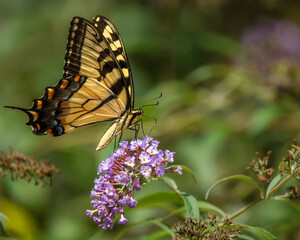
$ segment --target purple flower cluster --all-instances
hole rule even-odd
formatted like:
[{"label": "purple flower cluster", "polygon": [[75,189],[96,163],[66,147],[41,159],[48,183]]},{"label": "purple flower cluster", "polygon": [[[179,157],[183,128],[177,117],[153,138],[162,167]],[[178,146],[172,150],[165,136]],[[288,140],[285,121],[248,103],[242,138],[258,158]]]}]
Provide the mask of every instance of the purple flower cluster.
[{"label": "purple flower cluster", "polygon": [[126,224],[127,220],[124,216],[124,207],[134,208],[137,204],[137,202],[134,198],[134,190],[139,191],[142,185],[153,179],[156,179],[162,176],[166,173],[172,172],[176,172],[181,175],[182,173],[182,169],[179,165],[175,171],[173,167],[167,167],[167,164],[174,161],[175,152],[171,152],[168,150],[163,151],[157,148],[159,143],[160,142],[152,138],[147,136],[142,139],[133,139],[130,143],[127,141],[120,142],[120,148],[111,154],[110,157],[101,163],[98,168],[98,173],[99,177],[94,180],[95,185],[91,192],[90,196],[92,199],[91,204],[94,210],[87,210],[86,212],[89,217],[93,217],[94,222],[104,229],[113,228],[113,222],[116,213],[120,213],[121,216],[118,222],[120,224]]},{"label": "purple flower cluster", "polygon": [[262,19],[255,25],[246,30],[242,38],[242,46],[245,51],[248,55],[241,62],[246,65],[253,64],[258,67],[264,72],[275,62],[283,59],[293,61],[298,65],[300,62],[300,47],[299,43],[300,39],[300,29],[295,23],[288,21],[269,19]]}]

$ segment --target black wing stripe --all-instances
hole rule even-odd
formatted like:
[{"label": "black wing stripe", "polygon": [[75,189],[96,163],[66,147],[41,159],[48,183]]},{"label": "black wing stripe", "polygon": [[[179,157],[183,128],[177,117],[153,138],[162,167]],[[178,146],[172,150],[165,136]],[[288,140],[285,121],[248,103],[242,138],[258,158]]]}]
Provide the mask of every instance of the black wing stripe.
[{"label": "black wing stripe", "polygon": [[[104,51],[99,44],[99,40],[100,35],[97,33],[96,29],[85,20],[76,16],[71,22],[69,32],[67,48],[65,59],[64,76],[71,74],[77,75],[80,74],[82,59],[83,55],[89,58],[89,57],[96,60],[98,57],[97,51]],[[95,68],[95,66],[93,65],[90,67]],[[92,75],[96,73],[92,71]]]},{"label": "black wing stripe", "polygon": [[[125,51],[123,51],[124,48],[122,40],[121,41],[120,36],[116,29],[108,20],[103,17],[99,17],[98,22],[96,17],[93,22],[97,24],[98,24],[97,27],[104,36],[106,41],[112,49],[112,51],[117,51],[113,53],[116,56],[120,54],[124,55],[124,56],[127,60],[127,57]],[[115,42],[119,44],[117,44],[113,43]]]},{"label": "black wing stripe", "polygon": [[[76,43],[73,43],[72,46],[72,48],[77,46],[78,49],[80,47],[81,52],[77,51],[68,51],[66,55],[66,62],[70,56],[75,55],[75,57],[74,61],[78,59],[78,58],[82,59],[81,58],[83,52],[85,56],[86,55],[95,59],[97,59],[99,54],[98,53],[94,51],[94,49],[88,46],[84,45],[82,46]],[[78,63],[80,63],[79,61]]]}]

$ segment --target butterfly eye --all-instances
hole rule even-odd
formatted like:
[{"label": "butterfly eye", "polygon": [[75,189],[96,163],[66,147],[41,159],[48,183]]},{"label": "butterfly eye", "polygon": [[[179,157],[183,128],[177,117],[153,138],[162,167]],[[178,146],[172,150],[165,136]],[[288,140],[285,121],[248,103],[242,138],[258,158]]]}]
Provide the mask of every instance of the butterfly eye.
[{"label": "butterfly eye", "polygon": [[143,110],[141,109],[139,109],[137,113],[137,115],[141,116],[142,114],[143,116]]}]

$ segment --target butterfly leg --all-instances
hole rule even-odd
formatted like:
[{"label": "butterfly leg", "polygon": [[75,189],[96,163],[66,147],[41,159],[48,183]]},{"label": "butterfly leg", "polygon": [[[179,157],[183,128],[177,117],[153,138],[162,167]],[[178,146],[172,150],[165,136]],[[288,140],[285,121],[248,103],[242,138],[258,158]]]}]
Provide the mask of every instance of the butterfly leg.
[{"label": "butterfly leg", "polygon": [[118,139],[118,146],[120,144],[123,134],[123,132],[122,130]]},{"label": "butterfly leg", "polygon": [[144,137],[145,135],[143,127],[143,123],[142,119],[139,119],[136,123],[129,128],[130,130],[134,130],[135,132],[135,138],[138,138],[138,135],[141,127]]},{"label": "butterfly leg", "polygon": [[143,136],[147,136],[146,135],[144,131],[143,120],[142,119],[138,120],[140,121],[139,128],[141,127],[141,128],[143,135]]},{"label": "butterfly leg", "polygon": [[112,151],[115,151],[117,146],[117,136],[115,136],[114,141],[114,150]]},{"label": "butterfly leg", "polygon": [[138,134],[140,129],[140,124],[137,122],[134,126],[135,130],[134,128],[135,132],[135,138],[138,138]]}]

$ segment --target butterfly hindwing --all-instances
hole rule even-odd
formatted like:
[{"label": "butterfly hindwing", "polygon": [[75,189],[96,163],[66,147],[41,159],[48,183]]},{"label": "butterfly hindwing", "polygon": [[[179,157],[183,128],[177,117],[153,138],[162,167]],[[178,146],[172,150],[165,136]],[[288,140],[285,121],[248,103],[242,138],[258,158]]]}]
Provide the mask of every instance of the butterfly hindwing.
[{"label": "butterfly hindwing", "polygon": [[42,135],[47,133],[53,136],[60,136],[66,132],[65,128],[57,117],[59,115],[62,113],[62,109],[60,108],[60,104],[67,101],[72,96],[73,92],[77,91],[84,83],[86,79],[85,77],[80,77],[73,80],[71,79],[61,79],[55,86],[46,88],[43,96],[37,99],[33,100],[33,104],[31,108],[28,109],[16,107],[9,107],[23,111],[28,115],[29,119],[26,125],[31,125],[34,134],[38,135]]}]

